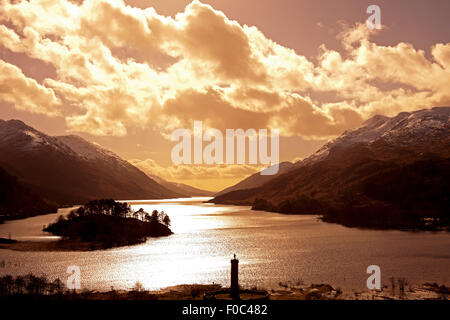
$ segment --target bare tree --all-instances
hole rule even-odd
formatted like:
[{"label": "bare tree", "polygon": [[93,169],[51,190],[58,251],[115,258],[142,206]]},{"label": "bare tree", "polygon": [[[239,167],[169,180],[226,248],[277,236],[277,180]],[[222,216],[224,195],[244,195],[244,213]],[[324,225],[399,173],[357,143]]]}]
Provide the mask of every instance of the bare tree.
[{"label": "bare tree", "polygon": [[396,282],[394,277],[392,277],[388,280],[390,280],[392,291],[392,295],[395,295],[395,290],[396,284],[395,284]]},{"label": "bare tree", "polygon": [[398,283],[399,287],[400,297],[403,297],[404,296],[405,288],[408,284],[407,280],[404,278],[398,278]]}]

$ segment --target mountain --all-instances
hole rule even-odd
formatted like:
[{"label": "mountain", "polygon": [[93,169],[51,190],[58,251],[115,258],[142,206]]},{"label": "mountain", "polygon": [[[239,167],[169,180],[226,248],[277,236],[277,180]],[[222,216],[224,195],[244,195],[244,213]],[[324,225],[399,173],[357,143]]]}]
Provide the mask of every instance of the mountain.
[{"label": "mountain", "polygon": [[24,218],[40,214],[43,212],[57,212],[57,206],[43,199],[34,193],[24,185],[15,177],[7,173],[4,169],[0,168],[0,223],[6,218]]},{"label": "mountain", "polygon": [[[326,144],[314,154],[304,160],[297,163],[296,165],[302,166],[326,159],[333,152],[338,152],[358,143],[372,145],[372,149],[376,150],[378,146],[387,148],[378,150],[387,153],[386,158],[393,152],[392,157],[401,157],[400,152],[406,152],[416,156],[422,153],[435,153],[445,156],[449,155],[448,141],[449,119],[450,107],[435,107],[435,108],[421,110],[409,113],[403,112],[392,118],[385,116],[377,115],[364,122],[360,128],[344,132],[342,135]],[[430,140],[438,144],[430,144]],[[411,148],[419,152],[414,152]]]},{"label": "mountain", "polygon": [[186,184],[167,181],[157,176],[146,173],[149,177],[168,189],[177,193],[183,195],[187,197],[206,197],[213,196],[215,192],[199,189]]},{"label": "mountain", "polygon": [[345,132],[337,138],[329,142],[308,158],[295,164],[295,168],[274,178],[260,187],[244,190],[233,191],[216,197],[211,202],[220,203],[253,205],[253,209],[267,210],[292,214],[321,214],[325,221],[340,223],[349,226],[380,228],[449,228],[449,219],[448,208],[450,204],[450,107],[437,107],[409,113],[403,112],[394,117],[376,116],[363,123],[359,128]]},{"label": "mountain", "polygon": [[124,200],[177,197],[180,195],[160,185],[135,167],[112,152],[91,143],[77,136],[51,137],[17,120],[0,121],[0,165],[11,175],[16,177],[27,184],[33,192],[48,200],[62,205],[79,204],[93,199],[106,198],[120,199]]},{"label": "mountain", "polygon": [[[74,135],[69,135],[67,136],[58,136],[57,138],[68,146],[77,153],[90,160],[95,161],[102,161],[111,164],[117,163],[126,168],[140,168],[136,165],[130,164],[129,162],[122,159],[111,151],[100,146],[89,142],[78,136]],[[210,196],[214,194],[211,192],[195,188],[185,184],[172,182],[167,181],[155,175],[145,174],[151,179],[158,183],[160,185],[178,196]]]},{"label": "mountain", "polygon": [[279,164],[279,169],[277,175],[261,175],[260,172],[254,174],[246,178],[238,183],[219,192],[215,195],[216,197],[230,192],[239,190],[255,188],[261,186],[276,177],[290,170],[296,166],[292,163],[287,161]]}]

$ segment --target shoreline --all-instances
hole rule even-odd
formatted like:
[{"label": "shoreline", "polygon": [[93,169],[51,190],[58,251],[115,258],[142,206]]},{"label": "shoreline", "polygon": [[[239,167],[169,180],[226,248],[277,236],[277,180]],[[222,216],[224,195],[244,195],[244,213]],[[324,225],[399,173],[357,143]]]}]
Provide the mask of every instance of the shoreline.
[{"label": "shoreline", "polygon": [[0,243],[0,249],[13,250],[13,251],[28,252],[83,252],[101,250],[105,250],[122,247],[133,245],[137,245],[146,241],[135,243],[130,243],[122,245],[115,246],[111,246],[107,247],[101,242],[84,242],[76,240],[60,240],[58,241],[19,241],[8,243]]},{"label": "shoreline", "polygon": [[[244,288],[239,291],[239,300],[246,301],[281,300],[281,301],[292,300],[296,301],[309,300],[411,300],[448,300],[450,296],[450,288],[433,283],[426,283],[421,286],[412,288],[407,288],[402,292],[386,287],[380,290],[351,291],[343,291],[328,284],[312,284],[308,286],[297,286],[290,288],[279,288],[270,290],[254,288],[250,289]],[[45,293],[36,295],[12,293],[8,295],[0,296],[0,300],[5,299],[24,299],[29,298],[47,300],[166,300],[170,301],[185,300],[222,301],[236,300],[231,298],[229,288],[225,288],[218,284],[183,284],[172,286],[158,290],[145,290],[139,282],[134,287],[128,290],[117,290],[103,291],[83,289],[73,290],[63,289],[56,293]]]}]

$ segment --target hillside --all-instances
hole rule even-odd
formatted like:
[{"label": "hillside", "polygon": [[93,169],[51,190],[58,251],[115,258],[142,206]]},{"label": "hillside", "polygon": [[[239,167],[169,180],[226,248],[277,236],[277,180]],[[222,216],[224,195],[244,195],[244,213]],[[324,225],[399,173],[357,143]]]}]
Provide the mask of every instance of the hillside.
[{"label": "hillside", "polygon": [[233,191],[256,188],[268,182],[276,177],[281,175],[286,172],[294,168],[296,166],[292,163],[287,161],[279,164],[279,169],[277,175],[263,175],[259,172],[252,175],[244,179],[238,183],[219,192],[215,195],[216,197]]},{"label": "hillside", "polygon": [[182,183],[173,182],[167,181],[161,178],[154,176],[153,179],[163,186],[175,192],[191,197],[209,197],[214,195],[214,192],[201,189],[193,187],[189,185]]},{"label": "hillside", "polygon": [[24,218],[40,214],[44,212],[57,212],[57,206],[43,199],[17,180],[17,178],[7,173],[4,169],[0,168],[0,223],[6,219]]},{"label": "hillside", "polygon": [[257,188],[227,193],[214,198],[211,202],[220,203],[253,205],[254,210],[267,210],[293,214],[321,214],[326,221],[340,223],[350,226],[381,228],[448,228],[449,222],[448,214],[450,187],[450,138],[450,107],[441,107],[409,113],[401,113],[394,117],[375,116],[367,121],[359,128],[346,132],[320,149],[310,157],[296,164],[296,168]]},{"label": "hillside", "polygon": [[134,166],[113,153],[76,136],[54,137],[49,136],[17,120],[4,121],[0,119],[0,165],[10,174],[17,177],[26,184],[34,191],[49,201],[55,202],[59,205],[66,205],[83,203],[89,200],[103,198],[126,199],[146,199],[179,197],[180,195],[160,185]]},{"label": "hillside", "polygon": [[[189,197],[209,197],[214,195],[214,192],[200,189],[191,186],[186,184],[182,183],[173,182],[165,180],[157,176],[146,173],[149,177],[168,189],[184,196]],[[139,168],[138,164],[136,166]]]}]

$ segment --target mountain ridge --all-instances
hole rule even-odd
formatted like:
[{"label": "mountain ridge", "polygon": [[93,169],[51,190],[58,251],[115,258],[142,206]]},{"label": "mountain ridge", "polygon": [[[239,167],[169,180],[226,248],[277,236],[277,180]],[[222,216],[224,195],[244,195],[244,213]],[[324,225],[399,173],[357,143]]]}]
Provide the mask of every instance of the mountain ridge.
[{"label": "mountain ridge", "polygon": [[254,188],[262,185],[268,182],[278,176],[290,170],[296,166],[290,162],[286,161],[278,164],[279,165],[279,169],[276,175],[263,175],[259,172],[253,174],[234,185],[226,188],[218,192],[213,196],[218,196],[234,191]]},{"label": "mountain ridge", "polygon": [[184,193],[189,196],[194,197],[206,197],[213,196],[214,192],[197,188],[183,183],[168,181],[162,178],[152,174],[146,173],[148,176],[163,186],[164,186],[169,189],[179,193],[182,194]]},{"label": "mountain ridge", "polygon": [[442,107],[407,113],[402,113],[394,117],[375,117],[368,120],[359,128],[348,131],[326,144],[311,156],[297,163],[295,168],[275,178],[269,182],[257,188],[235,191],[215,197],[211,202],[215,203],[252,205],[254,210],[265,210],[293,214],[319,214],[327,221],[340,223],[351,226],[382,228],[406,228],[425,227],[425,219],[430,218],[433,224],[448,227],[448,216],[446,208],[449,204],[450,156],[450,107]]},{"label": "mountain ridge", "polygon": [[78,136],[51,137],[27,125],[19,120],[0,120],[0,166],[32,187],[34,191],[50,201],[63,205],[78,204],[89,200],[101,198],[129,199],[170,198],[184,196],[167,189],[150,178],[140,170],[107,149],[97,146]]}]

